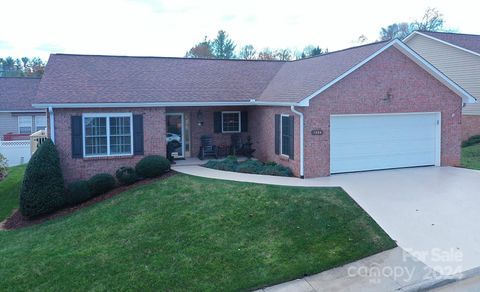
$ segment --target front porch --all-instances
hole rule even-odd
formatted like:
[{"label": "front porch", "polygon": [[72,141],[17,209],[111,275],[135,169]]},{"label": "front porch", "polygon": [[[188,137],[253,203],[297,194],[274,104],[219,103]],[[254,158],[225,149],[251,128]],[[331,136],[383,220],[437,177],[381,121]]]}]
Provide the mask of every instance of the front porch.
[{"label": "front porch", "polygon": [[[168,108],[166,112],[166,133],[167,155],[173,157],[178,165],[199,165],[205,163],[210,159],[217,159],[231,155],[241,155],[247,144],[253,149],[252,137],[249,131],[249,121],[248,121],[250,110],[245,107],[179,107],[177,108]],[[202,159],[201,150],[205,148],[207,142],[216,150],[209,153]],[[206,136],[209,141],[204,141]]]}]

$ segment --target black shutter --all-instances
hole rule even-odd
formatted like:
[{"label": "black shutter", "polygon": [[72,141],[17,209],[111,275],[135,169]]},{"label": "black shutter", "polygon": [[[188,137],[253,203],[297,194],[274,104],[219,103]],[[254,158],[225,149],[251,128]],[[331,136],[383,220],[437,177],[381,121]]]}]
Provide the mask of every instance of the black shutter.
[{"label": "black shutter", "polygon": [[248,111],[242,111],[241,114],[241,132],[248,132]]},{"label": "black shutter", "polygon": [[295,138],[294,133],[294,118],[295,117],[291,116],[289,118],[289,143],[289,158],[293,160],[294,158],[294,142]]},{"label": "black shutter", "polygon": [[82,158],[83,156],[83,148],[82,121],[82,117],[80,116],[71,116],[71,144],[72,158]]},{"label": "black shutter", "polygon": [[144,140],[143,119],[143,115],[133,115],[133,151],[134,155],[144,155]]},{"label": "black shutter", "polygon": [[222,127],[221,123],[222,121],[221,112],[214,112],[214,133],[221,133],[222,131]]},{"label": "black shutter", "polygon": [[281,140],[280,133],[280,116],[281,115],[277,114],[275,116],[275,154],[280,154],[280,138]]}]

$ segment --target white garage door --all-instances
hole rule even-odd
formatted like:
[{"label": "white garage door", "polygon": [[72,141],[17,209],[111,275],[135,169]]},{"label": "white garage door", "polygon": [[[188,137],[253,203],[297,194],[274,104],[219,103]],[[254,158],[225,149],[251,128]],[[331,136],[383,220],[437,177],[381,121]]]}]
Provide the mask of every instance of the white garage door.
[{"label": "white garage door", "polygon": [[440,113],[409,113],[404,114],[352,115],[331,115],[330,120],[330,163],[331,173],[336,173],[371,170],[418,166],[439,165],[440,155]]}]

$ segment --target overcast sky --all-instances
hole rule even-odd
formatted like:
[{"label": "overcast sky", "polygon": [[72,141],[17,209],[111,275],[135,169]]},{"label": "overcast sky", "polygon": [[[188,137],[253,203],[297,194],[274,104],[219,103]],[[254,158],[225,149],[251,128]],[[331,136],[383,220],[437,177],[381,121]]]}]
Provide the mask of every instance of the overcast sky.
[{"label": "overcast sky", "polygon": [[419,19],[427,7],[436,7],[443,13],[447,27],[466,33],[480,34],[480,21],[478,3],[472,0],[417,0],[387,1],[383,0],[341,1],[310,1],[304,0],[288,1],[244,0],[238,1],[218,0],[74,0],[1,0],[0,57],[11,55],[15,57],[39,56],[47,60],[49,53],[66,53],[164,56],[183,56],[187,50],[204,37],[214,38],[219,29],[225,29],[238,46],[252,44],[258,50],[266,47],[300,49],[309,44],[318,45],[331,51],[356,45],[357,38],[363,33],[371,43],[378,38],[379,29],[391,23]]}]

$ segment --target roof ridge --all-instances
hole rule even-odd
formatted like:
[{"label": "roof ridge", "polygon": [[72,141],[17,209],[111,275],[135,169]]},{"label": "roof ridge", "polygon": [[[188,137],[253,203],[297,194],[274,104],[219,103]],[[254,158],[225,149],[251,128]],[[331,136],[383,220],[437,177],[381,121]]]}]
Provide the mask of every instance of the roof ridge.
[{"label": "roof ridge", "polygon": [[416,32],[423,33],[443,34],[460,35],[469,36],[473,36],[480,37],[480,35],[478,34],[472,34],[462,33],[452,32],[436,31],[418,30],[416,30]]},{"label": "roof ridge", "polygon": [[329,52],[315,56],[294,60],[290,62],[293,62],[307,60],[333,54],[342,52],[354,49],[356,49],[373,45],[375,45],[383,43],[387,43],[393,41],[393,39],[388,39],[390,40],[378,41],[374,42],[346,48],[334,51]]},{"label": "roof ridge", "polygon": [[114,55],[92,54],[77,54],[59,53],[52,54],[50,55],[64,56],[68,56],[91,57],[97,57],[120,58],[135,58],[146,59],[150,58],[157,59],[162,59],[193,60],[216,61],[223,61],[246,62],[270,62],[285,63],[289,61],[281,60],[269,60],[247,59],[227,59],[205,58],[197,58],[179,57],[157,56],[141,56],[119,55]]}]

